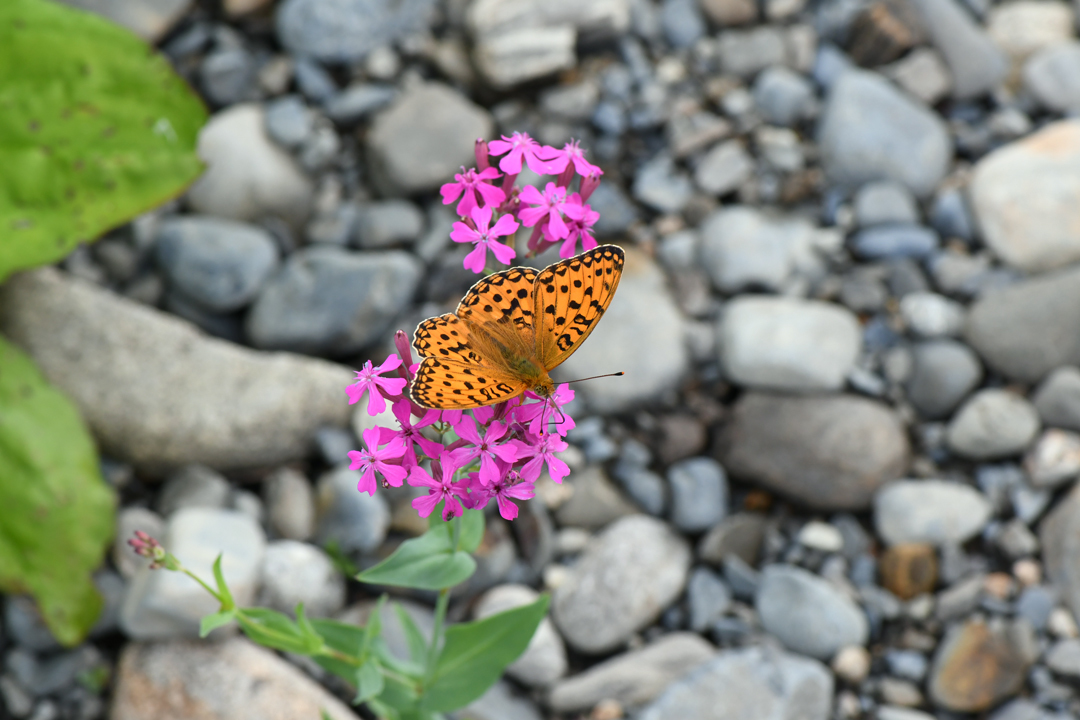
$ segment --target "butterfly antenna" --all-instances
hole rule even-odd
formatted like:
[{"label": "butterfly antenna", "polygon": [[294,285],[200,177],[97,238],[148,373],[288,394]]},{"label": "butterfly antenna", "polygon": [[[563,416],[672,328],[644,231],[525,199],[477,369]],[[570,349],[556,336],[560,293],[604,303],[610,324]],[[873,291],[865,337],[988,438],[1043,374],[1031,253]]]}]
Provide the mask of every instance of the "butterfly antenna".
[{"label": "butterfly antenna", "polygon": [[618,372],[612,373],[588,377],[569,381],[564,381],[569,384],[606,377],[614,377],[626,375],[624,371],[620,371]]}]

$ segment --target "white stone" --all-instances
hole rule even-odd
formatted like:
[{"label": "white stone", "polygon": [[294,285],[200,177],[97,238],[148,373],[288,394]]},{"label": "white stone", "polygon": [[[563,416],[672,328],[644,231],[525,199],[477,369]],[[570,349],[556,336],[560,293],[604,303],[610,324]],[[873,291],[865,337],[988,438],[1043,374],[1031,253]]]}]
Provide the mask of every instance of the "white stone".
[{"label": "white stone", "polygon": [[779,291],[795,273],[814,277],[823,273],[823,263],[815,248],[816,233],[812,223],[802,218],[767,214],[751,207],[736,206],[722,208],[708,217],[702,225],[700,247],[701,262],[720,292],[731,294],[756,286]]},{"label": "white stone", "polygon": [[259,571],[262,585],[259,595],[259,605],[277,610],[291,616],[299,603],[303,603],[306,616],[319,618],[332,616],[343,608],[345,600],[345,581],[329,556],[321,549],[313,545],[293,540],[278,540],[267,545]]},{"label": "white stone", "polygon": [[[529,644],[521,656],[506,668],[506,674],[531,687],[547,687],[565,675],[568,667],[565,646],[550,619],[544,616]],[[474,615],[479,619],[534,602],[540,596],[535,590],[524,585],[500,585],[486,592],[477,603]]]},{"label": "white stone", "polygon": [[1072,8],[1066,3],[1055,0],[1011,0],[991,7],[987,20],[987,31],[992,39],[1015,60],[1023,60],[1037,51],[1064,41],[1074,36],[1074,16]]},{"label": "white stone", "polygon": [[905,480],[889,484],[878,492],[874,500],[874,522],[877,533],[887,544],[928,543],[937,546],[961,544],[978,533],[990,518],[992,510],[989,500],[974,488],[960,483],[940,480]]},{"label": "white stone", "polygon": [[811,521],[804,525],[800,530],[797,536],[798,542],[806,547],[828,553],[839,552],[843,546],[843,538],[839,530],[831,524],[819,521]]},{"label": "white stone", "polygon": [[962,305],[939,294],[930,292],[917,292],[905,295],[900,302],[900,312],[908,328],[916,335],[923,338],[953,337],[959,334],[964,328],[965,311]]},{"label": "white stone", "polygon": [[1080,434],[1052,428],[1043,433],[1025,457],[1024,468],[1032,485],[1036,487],[1056,487],[1080,474]]},{"label": "white stone", "polygon": [[476,43],[474,52],[477,66],[489,83],[498,88],[508,88],[521,83],[537,79],[574,66],[576,57],[574,49],[576,34],[572,27],[563,26],[548,28],[526,28],[486,36]]},{"label": "white stone", "polygon": [[1009,391],[991,388],[982,390],[969,398],[956,413],[947,429],[946,440],[951,450],[964,457],[981,460],[1000,458],[1018,454],[1027,448],[1039,430],[1040,420],[1034,407],[1024,398]]}]

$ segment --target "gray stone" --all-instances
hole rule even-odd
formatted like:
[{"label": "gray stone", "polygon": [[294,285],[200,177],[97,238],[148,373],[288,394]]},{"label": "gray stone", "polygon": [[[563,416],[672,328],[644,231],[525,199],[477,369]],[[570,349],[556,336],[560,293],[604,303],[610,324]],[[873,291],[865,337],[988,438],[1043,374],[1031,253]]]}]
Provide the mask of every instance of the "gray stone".
[{"label": "gray stone", "polygon": [[251,52],[242,47],[220,47],[206,56],[199,68],[200,85],[206,98],[215,105],[231,105],[242,101],[256,99],[258,95],[256,87],[257,66],[255,58]]},{"label": "gray stone", "polygon": [[475,64],[488,83],[499,89],[505,89],[571,68],[576,63],[575,46],[575,32],[570,26],[525,28],[484,36],[477,41],[474,52]]},{"label": "gray stone", "polygon": [[266,280],[278,267],[277,249],[272,236],[260,228],[218,218],[189,216],[167,219],[160,225],[155,248],[157,264],[168,281],[185,295],[211,311],[226,312],[237,310],[250,302]]},{"label": "gray stone", "polygon": [[952,76],[941,54],[930,48],[920,47],[914,49],[898,61],[882,69],[883,73],[905,90],[931,107],[949,95],[952,89]]},{"label": "gray stone", "polygon": [[1074,638],[1060,641],[1053,646],[1047,654],[1045,660],[1048,667],[1057,674],[1073,679],[1080,678],[1080,640]]},{"label": "gray stone", "polygon": [[549,696],[549,704],[555,712],[570,713],[587,711],[603,700],[612,699],[624,707],[633,707],[649,702],[659,695],[672,683],[709,660],[716,654],[715,649],[698,635],[692,633],[676,632],[663,636],[647,646],[618,655],[571,677],[561,680],[553,687]]},{"label": "gray stone", "polygon": [[982,367],[974,353],[964,344],[950,340],[937,340],[918,344],[912,348],[912,371],[906,383],[906,397],[921,415],[929,419],[938,419],[946,417],[977,387],[982,378]]},{"label": "gray stone", "polygon": [[187,192],[188,201],[196,212],[236,220],[254,220],[266,215],[279,216],[295,227],[305,220],[310,210],[314,192],[311,182],[288,153],[273,143],[266,133],[264,109],[259,105],[243,104],[230,107],[214,115],[199,133],[198,154],[207,165],[207,169]]},{"label": "gray stone", "polygon": [[1075,36],[1075,13],[1068,3],[1055,0],[1019,0],[990,8],[986,21],[988,36],[1017,63],[1042,49],[1066,42]]},{"label": "gray stone", "polygon": [[353,84],[327,100],[324,106],[327,117],[339,124],[350,125],[361,121],[390,104],[397,96],[398,90],[392,85],[372,83]]},{"label": "gray stone", "polygon": [[141,567],[148,566],[151,561],[135,553],[127,541],[133,537],[136,530],[142,531],[152,537],[160,539],[164,535],[165,521],[161,516],[149,509],[140,507],[125,507],[118,512],[116,520],[116,531],[113,542],[112,555],[113,564],[124,578],[132,579]]},{"label": "gray stone", "polygon": [[702,225],[700,248],[701,262],[719,291],[731,294],[753,287],[761,287],[778,292],[795,273],[815,275],[821,272],[821,264],[813,249],[815,234],[813,224],[802,218],[771,215],[750,207],[736,206],[721,209],[710,215]]},{"label": "gray stone", "polygon": [[132,643],[125,646],[117,669],[110,714],[111,720],[161,720],[191,716],[193,707],[205,720],[290,720],[320,717],[320,713],[332,720],[357,720],[357,716],[342,702],[299,669],[270,651],[242,638],[233,638],[221,643],[177,641],[154,643]]},{"label": "gray stone", "polygon": [[157,498],[157,509],[166,519],[180,509],[189,507],[224,508],[228,506],[231,498],[231,489],[227,480],[214,470],[201,465],[187,465],[171,475],[164,484]]},{"label": "gray stone", "polygon": [[708,718],[712,720],[786,720],[793,717],[802,720],[825,720],[830,717],[833,691],[833,679],[828,669],[819,662],[767,646],[721,651],[715,658],[683,678],[669,685],[666,691],[640,714],[640,720],[687,720],[691,718]]},{"label": "gray stone", "polygon": [[861,343],[858,321],[851,312],[834,304],[788,297],[738,297],[727,305],[717,330],[721,362],[728,378],[735,383],[752,387],[801,392],[841,389],[858,356]]},{"label": "gray stone", "polygon": [[754,144],[759,155],[765,163],[767,167],[780,172],[793,173],[804,169],[806,162],[806,155],[798,133],[789,128],[777,127],[764,125],[756,128],[753,135]]},{"label": "gray stone", "polygon": [[[259,569],[266,544],[265,535],[256,522],[249,517],[235,511],[212,508],[185,508],[177,512],[169,519],[162,545],[183,562],[184,566],[202,578],[211,579],[214,561],[220,554],[224,578],[238,606],[248,606],[254,602],[259,579]],[[201,618],[218,611],[218,602],[191,578],[181,573],[141,568],[132,581],[121,611],[120,624],[127,635],[136,639],[155,639],[186,636],[197,637]]]},{"label": "gray stone", "polygon": [[367,153],[378,183],[387,192],[413,193],[434,190],[453,177],[461,166],[470,167],[475,163],[474,143],[476,139],[491,137],[493,129],[492,119],[487,112],[450,87],[437,83],[422,83],[403,92],[392,105],[374,116],[366,140]]},{"label": "gray stone", "polygon": [[995,88],[1005,77],[1008,71],[1008,62],[1004,54],[973,19],[965,7],[953,0],[912,0],[912,6],[920,17],[922,28],[928,33],[932,43],[944,58],[952,78],[952,97],[956,99],[971,99],[982,95]]},{"label": "gray stone", "polygon": [[34,707],[34,699],[11,675],[0,675],[0,701],[13,718],[23,718],[29,715]]},{"label": "gray stone", "polygon": [[1021,453],[1034,440],[1040,425],[1038,416],[1033,406],[1024,398],[1014,393],[999,389],[984,389],[971,397],[957,412],[947,430],[947,443],[952,451],[966,458],[984,460],[1006,457]]},{"label": "gray stone", "polygon": [[585,38],[597,40],[621,37],[630,27],[630,4],[625,0],[597,0],[585,4],[572,0],[478,0],[470,5],[465,22],[475,38],[481,37],[539,25],[550,27],[572,27]]},{"label": "gray stone", "polygon": [[[564,643],[549,618],[544,617],[525,651],[506,668],[506,673],[526,686],[544,688],[550,686],[566,675],[568,666]],[[476,604],[475,619],[481,619],[508,610],[535,602],[540,595],[534,590],[524,585],[500,585],[486,592]]]},{"label": "gray stone", "polygon": [[343,394],[353,375],[347,368],[318,360],[288,355],[259,353],[201,335],[187,323],[46,268],[10,279],[0,290],[0,326],[7,337],[31,354],[48,379],[74,400],[104,450],[112,456],[158,472],[189,463],[200,463],[219,469],[262,467],[307,457],[311,435],[323,425],[346,425],[350,411]]},{"label": "gray stone", "polygon": [[550,115],[569,122],[583,122],[592,117],[600,97],[598,84],[592,78],[585,78],[579,82],[569,85],[559,85],[547,88],[539,94],[539,105],[546,115]]},{"label": "gray stone", "polygon": [[638,220],[639,212],[636,206],[619,186],[609,181],[604,181],[589,198],[588,203],[594,210],[602,215],[594,227],[595,237],[602,238],[619,237]]},{"label": "gray stone", "polygon": [[632,190],[633,197],[639,201],[662,213],[677,213],[682,211],[693,195],[693,186],[689,177],[676,169],[672,156],[665,153],[661,153],[639,167],[636,174]]},{"label": "gray stone", "polygon": [[294,469],[284,467],[276,470],[267,477],[263,487],[264,499],[267,509],[267,516],[270,529],[280,537],[295,540],[308,540],[314,532],[315,522],[315,510],[314,493],[306,477]]},{"label": "gray stone", "polygon": [[858,257],[869,260],[887,260],[903,258],[926,258],[939,248],[939,239],[932,229],[920,225],[910,224],[884,224],[860,230],[851,237],[849,244]]},{"label": "gray stone", "polygon": [[717,145],[705,154],[695,169],[694,178],[699,188],[710,195],[723,196],[737,189],[752,176],[754,168],[753,160],[744,148],[740,140],[728,140]]},{"label": "gray stone", "polygon": [[889,545],[924,543],[940,546],[961,544],[978,534],[986,524],[992,513],[992,507],[986,497],[968,485],[942,480],[906,480],[889,484],[878,492],[874,501],[874,521],[877,534]]},{"label": "gray stone", "polygon": [[738,556],[747,564],[752,566],[757,564],[766,529],[766,517],[758,513],[740,512],[724,518],[701,539],[697,547],[697,553],[701,560],[717,567],[721,566],[727,556],[732,554]]},{"label": "gray stone", "polygon": [[305,236],[309,243],[324,243],[344,247],[354,240],[359,219],[360,210],[356,204],[351,202],[343,202],[328,212],[321,213],[312,218],[305,227]]},{"label": "gray stone", "polygon": [[1054,112],[1073,114],[1080,112],[1080,42],[1073,40],[1048,47],[1034,54],[1025,64],[1023,70],[1024,86],[1043,106]]},{"label": "gray stone", "polygon": [[861,510],[869,507],[874,494],[880,486],[899,477],[907,468],[910,450],[903,424],[895,413],[883,404],[856,396],[788,397],[747,392],[736,404],[720,438],[720,460],[734,478],[753,481],[813,508],[823,510]]},{"label": "gray stone", "polygon": [[1038,387],[1033,397],[1033,403],[1044,425],[1076,431],[1080,431],[1080,368],[1070,365],[1055,368]]},{"label": "gray stone", "polygon": [[478,699],[472,702],[461,710],[454,714],[462,720],[543,720],[541,713],[529,699],[515,695],[509,684],[500,680],[490,688]]},{"label": "gray stone", "polygon": [[77,649],[52,655],[47,658],[40,659],[24,649],[17,648],[9,652],[5,660],[5,666],[15,680],[32,695],[39,697],[51,694],[74,684],[79,676],[103,665],[101,656],[93,646],[85,645]]},{"label": "gray stone", "polygon": [[999,291],[984,295],[969,308],[966,340],[980,355],[990,368],[1012,380],[1028,383],[1036,382],[1059,366],[1080,364],[1080,269],[1071,268],[1019,281]]},{"label": "gray stone", "polygon": [[[600,379],[574,386],[591,411],[605,413],[621,412],[674,390],[690,370],[690,356],[685,342],[686,321],[674,302],[664,273],[656,263],[644,253],[628,248],[619,290],[601,320],[583,345],[554,372],[553,376],[558,381],[582,378],[604,372],[625,371],[628,377]],[[651,348],[649,353],[625,353],[617,350],[634,346]]]},{"label": "gray stone", "polygon": [[333,542],[341,552],[349,554],[371,552],[380,546],[388,533],[390,522],[390,511],[383,494],[377,493],[373,496],[356,490],[360,479],[360,472],[341,467],[322,475],[317,484],[316,497],[317,501],[316,540],[321,547]]},{"label": "gray stone", "polygon": [[599,529],[621,518],[638,512],[637,508],[620,494],[618,490],[608,478],[603,469],[594,464],[573,473],[573,495],[556,509],[555,516],[559,525],[589,529]]},{"label": "gray stone", "polygon": [[554,591],[552,606],[552,617],[566,639],[578,651],[593,654],[608,652],[625,643],[631,635],[659,617],[660,613],[682,592],[689,571],[690,551],[685,541],[661,522],[647,516],[637,515],[618,520],[600,534],[575,565],[568,580]]},{"label": "gray stone", "polygon": [[665,36],[672,47],[677,48],[686,48],[690,47],[707,33],[706,23],[699,8],[698,0],[664,0],[660,13],[661,23]]},{"label": "gray stone", "polygon": [[763,570],[755,601],[755,608],[765,630],[778,638],[791,650],[826,661],[843,646],[865,644],[869,635],[869,625],[861,609],[835,586],[822,578],[798,567],[786,565],[770,565]]},{"label": "gray stone", "polygon": [[953,188],[942,191],[935,199],[930,215],[930,222],[939,234],[947,238],[956,237],[968,242],[975,238],[974,222],[964,194],[960,189]]},{"label": "gray stone", "polygon": [[915,199],[907,187],[897,182],[885,180],[867,183],[858,190],[853,200],[853,205],[856,221],[860,227],[868,227],[876,225],[895,223],[916,224],[919,220],[919,214]]},{"label": "gray stone", "polygon": [[696,632],[704,632],[727,611],[733,601],[731,592],[720,578],[710,570],[700,567],[693,571],[687,585],[687,602],[689,613],[689,628]]},{"label": "gray stone", "polygon": [[267,134],[276,142],[284,147],[292,149],[302,146],[311,135],[314,129],[314,113],[307,107],[302,98],[296,95],[288,95],[274,100],[266,105],[264,119]]},{"label": "gray stone", "polygon": [[178,21],[182,19],[192,6],[192,0],[62,0],[65,4],[97,13],[130,30],[146,41],[155,43],[165,37]]},{"label": "gray stone", "polygon": [[900,313],[909,331],[918,337],[931,339],[958,335],[964,327],[964,306],[939,294],[926,292],[927,293],[911,293],[902,298],[900,304]]},{"label": "gray stone", "polygon": [[288,349],[312,353],[344,354],[354,352],[379,340],[412,300],[421,276],[421,266],[412,256],[401,252],[355,253],[331,246],[315,246],[292,253],[280,273],[269,281],[253,304],[246,320],[246,331],[253,345],[261,348]]},{"label": "gray stone", "polygon": [[1023,465],[1031,485],[1036,488],[1053,488],[1075,478],[1080,472],[1080,434],[1053,428],[1043,432],[1025,456]]},{"label": "gray stone", "polygon": [[874,180],[889,179],[902,183],[918,197],[930,195],[945,174],[953,151],[948,133],[942,120],[912,98],[905,95],[882,77],[866,71],[850,70],[842,74],[832,85],[818,128],[818,141],[821,147],[823,168],[830,179],[839,184],[853,186]]},{"label": "gray stone", "polygon": [[362,249],[382,249],[393,245],[415,241],[423,233],[425,220],[424,213],[414,204],[404,200],[389,200],[381,202],[368,204],[360,208],[356,232],[356,244]]},{"label": "gray stone", "polygon": [[984,242],[1007,264],[1024,272],[1033,273],[1056,269],[1080,260],[1080,206],[1073,201],[1080,192],[1080,120],[1065,120],[1047,125],[1036,133],[998,149],[981,159],[975,167],[970,185],[970,194]]},{"label": "gray stone", "polygon": [[279,40],[293,54],[332,63],[352,63],[363,59],[373,50],[425,28],[435,5],[434,0],[401,0],[397,2],[386,2],[382,0],[285,0],[276,11],[276,27]]},{"label": "gray stone", "polygon": [[747,30],[728,30],[721,32],[716,44],[716,51],[720,65],[724,72],[747,80],[770,66],[787,64],[787,53],[784,36],[780,28],[768,26]]},{"label": "gray stone", "polygon": [[306,616],[320,618],[333,616],[345,606],[345,580],[327,554],[321,549],[312,545],[294,540],[278,540],[268,544],[259,569],[261,585],[258,597],[258,604],[284,613],[291,616],[299,603],[303,603]]},{"label": "gray stone", "polygon": [[1080,615],[1080,568],[1075,561],[1080,548],[1080,486],[1075,486],[1065,498],[1059,502],[1040,524],[1039,531],[1039,538],[1042,549],[1042,558],[1046,575],[1061,595],[1061,599],[1074,616]]},{"label": "gray stone", "polygon": [[671,520],[682,531],[692,533],[704,531],[716,524],[727,513],[728,499],[727,479],[723,469],[715,460],[705,457],[695,457],[678,462],[670,467],[667,474],[672,496]]},{"label": "gray stone", "polygon": [[752,92],[756,106],[766,120],[773,125],[792,127],[815,116],[819,109],[813,84],[804,76],[784,67],[770,67],[760,73],[754,83]]},{"label": "gray stone", "polygon": [[294,59],[292,65],[293,77],[297,87],[304,97],[313,102],[321,104],[328,101],[339,92],[338,86],[332,75],[317,61],[307,56],[302,56]]},{"label": "gray stone", "polygon": [[652,515],[659,516],[663,514],[667,504],[667,490],[663,477],[652,471],[642,466],[630,465],[620,462],[614,468],[612,473],[632,500],[643,509]]},{"label": "gray stone", "polygon": [[713,23],[722,27],[748,24],[758,18],[758,8],[757,3],[746,0],[701,0],[702,9]]},{"label": "gray stone", "polygon": [[1024,589],[1016,602],[1016,614],[1029,622],[1036,631],[1042,631],[1046,629],[1051,614],[1058,605],[1058,595],[1052,588],[1042,585],[1034,585]]}]

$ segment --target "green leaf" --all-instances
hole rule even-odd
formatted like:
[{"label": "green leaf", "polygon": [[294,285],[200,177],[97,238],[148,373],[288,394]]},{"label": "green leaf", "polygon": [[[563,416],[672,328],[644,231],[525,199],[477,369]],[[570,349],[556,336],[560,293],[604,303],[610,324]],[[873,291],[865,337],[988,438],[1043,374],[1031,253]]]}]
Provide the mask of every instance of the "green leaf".
[{"label": "green leaf", "polygon": [[411,659],[417,663],[422,663],[426,660],[428,642],[412,617],[400,603],[394,603],[393,608],[402,627]]},{"label": "green leaf", "polygon": [[200,638],[204,638],[215,629],[231,622],[236,617],[236,612],[233,608],[229,610],[224,610],[214,614],[205,616],[201,620],[199,634]]},{"label": "green leaf", "polygon": [[470,577],[476,568],[476,563],[467,552],[455,551],[451,544],[451,525],[447,523],[431,529],[421,536],[404,542],[385,560],[357,576],[357,580],[364,583],[433,590],[438,590],[456,585]]},{"label": "green leaf", "polygon": [[[82,641],[99,615],[103,603],[91,581],[91,572],[99,566],[114,532],[116,497],[101,477],[97,453],[89,433],[71,402],[47,383],[29,358],[0,336],[0,560],[0,592],[32,594],[47,625],[58,641],[70,647]],[[0,238],[0,249],[12,241]]]},{"label": "green leaf", "polygon": [[446,633],[445,645],[421,700],[421,707],[429,711],[450,711],[460,709],[481,696],[498,680],[507,666],[519,657],[529,644],[548,608],[549,597],[545,594],[532,604],[516,608],[473,622],[451,626]]},{"label": "green leaf", "polygon": [[55,261],[78,245],[180,194],[203,169],[195,153],[197,133],[208,117],[202,103],[162,56],[130,32],[94,14],[43,0],[3,0],[0,4],[0,68],[6,68],[0,87],[0,266],[0,280],[15,270]]},{"label": "green leaf", "polygon": [[[457,549],[465,552],[472,553],[476,551],[483,539],[485,525],[484,514],[482,510],[471,510],[465,509],[460,519],[461,529]],[[451,539],[453,535],[452,531],[454,520],[446,521],[442,520],[442,503],[440,503],[429,517],[429,529],[445,526],[451,527]]]},{"label": "green leaf", "polygon": [[215,580],[219,597],[219,601],[222,603],[223,609],[228,610],[236,608],[235,602],[224,578],[222,568],[222,553],[216,557],[213,567],[213,573]]},{"label": "green leaf", "polygon": [[384,677],[378,661],[370,660],[362,665],[355,674],[355,683],[358,690],[352,703],[359,704],[377,696],[384,690]]},{"label": "green leaf", "polygon": [[305,655],[312,655],[318,651],[322,645],[321,638],[316,637],[318,642],[314,642],[305,635],[298,625],[282,613],[264,608],[244,608],[236,611],[236,618],[245,634],[254,641],[269,648]]},{"label": "green leaf", "polygon": [[[360,650],[363,643],[365,632],[364,628],[332,620],[322,619],[311,619],[310,623],[315,632],[319,634],[327,646],[360,662]],[[356,665],[328,655],[316,655],[312,658],[323,668],[350,683],[354,683],[357,669]]]}]

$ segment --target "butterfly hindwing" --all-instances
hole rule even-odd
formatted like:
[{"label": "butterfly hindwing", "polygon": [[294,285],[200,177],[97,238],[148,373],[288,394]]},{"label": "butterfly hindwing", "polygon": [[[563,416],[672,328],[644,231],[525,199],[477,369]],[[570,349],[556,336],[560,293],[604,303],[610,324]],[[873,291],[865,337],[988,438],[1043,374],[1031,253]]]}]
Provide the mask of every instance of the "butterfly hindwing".
[{"label": "butterfly hindwing", "polygon": [[620,280],[624,262],[623,249],[613,245],[603,245],[569,259],[554,264],[541,271],[536,277],[535,314],[537,318],[537,357],[548,371],[562,363],[586,339],[608,307]]},{"label": "butterfly hindwing", "polygon": [[423,360],[413,381],[411,392],[412,399],[423,407],[445,409],[466,409],[494,404],[520,395],[527,388],[524,382],[509,375],[486,368],[480,368],[453,360],[446,360],[430,357]]}]

